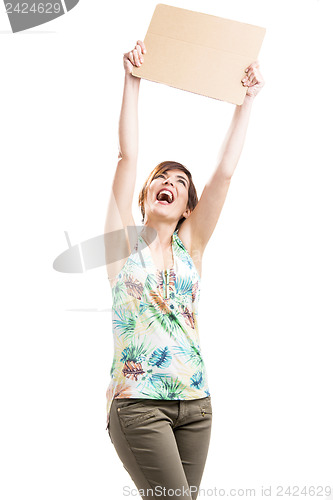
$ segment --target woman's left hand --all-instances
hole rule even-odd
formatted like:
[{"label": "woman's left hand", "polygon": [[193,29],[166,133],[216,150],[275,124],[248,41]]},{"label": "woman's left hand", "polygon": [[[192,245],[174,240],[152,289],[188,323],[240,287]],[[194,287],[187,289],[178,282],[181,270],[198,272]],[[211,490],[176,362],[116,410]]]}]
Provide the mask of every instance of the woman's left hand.
[{"label": "woman's left hand", "polygon": [[255,61],[249,66],[244,70],[247,74],[242,80],[243,86],[248,87],[247,90],[246,95],[254,98],[261,90],[265,83],[259,69],[259,62]]}]

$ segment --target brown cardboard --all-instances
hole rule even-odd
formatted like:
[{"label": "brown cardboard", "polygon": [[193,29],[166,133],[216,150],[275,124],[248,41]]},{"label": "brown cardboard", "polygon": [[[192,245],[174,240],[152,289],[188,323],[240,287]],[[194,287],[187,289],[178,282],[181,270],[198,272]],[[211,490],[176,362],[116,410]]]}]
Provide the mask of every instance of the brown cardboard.
[{"label": "brown cardboard", "polygon": [[157,4],[144,41],[147,49],[142,67],[133,67],[132,74],[135,76],[206,96],[236,104],[242,104],[247,90],[240,81],[245,77],[244,69],[257,59],[262,42],[266,32],[265,28],[163,4]]}]

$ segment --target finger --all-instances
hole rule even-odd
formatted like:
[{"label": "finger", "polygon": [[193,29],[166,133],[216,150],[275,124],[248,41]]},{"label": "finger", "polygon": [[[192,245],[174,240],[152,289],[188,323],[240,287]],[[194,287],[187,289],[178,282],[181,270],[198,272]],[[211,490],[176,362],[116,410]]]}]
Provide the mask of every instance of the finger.
[{"label": "finger", "polygon": [[259,62],[260,61],[256,60],[255,61],[251,63],[250,67],[253,68],[258,68],[259,66]]},{"label": "finger", "polygon": [[257,68],[254,72],[254,77],[257,83],[261,84],[263,82],[263,78],[262,75],[258,69]]},{"label": "finger", "polygon": [[143,59],[142,50],[141,46],[138,43],[135,48],[137,50],[138,54],[138,56],[140,63],[143,63]]},{"label": "finger", "polygon": [[248,72],[244,78],[245,81],[250,81],[250,78],[251,80],[253,74],[252,72]]},{"label": "finger", "polygon": [[247,73],[252,70],[256,68],[259,68],[259,63],[257,60],[255,61],[248,66],[245,70],[246,74]]},{"label": "finger", "polygon": [[250,77],[247,76],[243,78],[242,81],[246,86],[250,85],[252,80]]},{"label": "finger", "polygon": [[250,87],[252,87],[258,84],[259,82],[258,83],[257,79],[255,79],[251,81],[248,85]]},{"label": "finger", "polygon": [[247,75],[248,76],[252,75],[258,72],[258,69],[255,67],[250,66],[248,70]]},{"label": "finger", "polygon": [[124,55],[129,59],[129,61],[133,64],[131,65],[135,65],[135,63],[132,51]]},{"label": "finger", "polygon": [[258,81],[260,81],[262,78],[261,74],[258,68],[254,68],[256,69],[250,71],[248,75],[249,78],[251,82],[255,79]]},{"label": "finger", "polygon": [[140,40],[137,41],[138,46],[139,44],[142,50],[142,53],[145,54],[147,52],[146,49],[144,42]]},{"label": "finger", "polygon": [[255,86],[259,87],[263,86],[263,81],[260,79],[256,77],[249,83],[249,86]]},{"label": "finger", "polygon": [[244,86],[251,87],[256,85],[260,83],[260,82],[256,77],[254,74],[253,78],[244,78],[242,81]]},{"label": "finger", "polygon": [[135,63],[136,66],[140,66],[141,64],[139,58],[138,53],[136,49],[132,49],[134,50],[132,51]]},{"label": "finger", "polygon": [[249,84],[252,84],[255,79],[256,79],[256,75],[252,72],[252,73],[248,75],[247,79],[248,79]]}]

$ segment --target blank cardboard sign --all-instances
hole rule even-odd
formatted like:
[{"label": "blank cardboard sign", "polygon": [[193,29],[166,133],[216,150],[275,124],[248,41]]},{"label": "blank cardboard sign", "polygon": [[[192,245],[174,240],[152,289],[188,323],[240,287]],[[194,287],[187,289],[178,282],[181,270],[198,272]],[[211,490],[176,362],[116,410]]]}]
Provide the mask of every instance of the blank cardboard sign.
[{"label": "blank cardboard sign", "polygon": [[242,104],[247,90],[240,81],[245,77],[244,69],[257,59],[262,42],[266,32],[265,28],[239,22],[163,4],[157,4],[144,41],[147,49],[142,67],[133,67],[132,75],[213,98],[237,104]]}]

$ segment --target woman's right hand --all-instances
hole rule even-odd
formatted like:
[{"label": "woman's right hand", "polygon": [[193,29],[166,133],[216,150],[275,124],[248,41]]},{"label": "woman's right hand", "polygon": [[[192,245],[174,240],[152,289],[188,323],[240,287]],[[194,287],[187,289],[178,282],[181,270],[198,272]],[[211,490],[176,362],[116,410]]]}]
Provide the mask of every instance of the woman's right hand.
[{"label": "woman's right hand", "polygon": [[145,43],[140,40],[138,40],[136,45],[134,49],[127,53],[124,53],[123,58],[123,62],[126,75],[127,74],[131,74],[132,72],[133,66],[140,67],[144,60],[143,54],[147,53],[146,52]]}]

